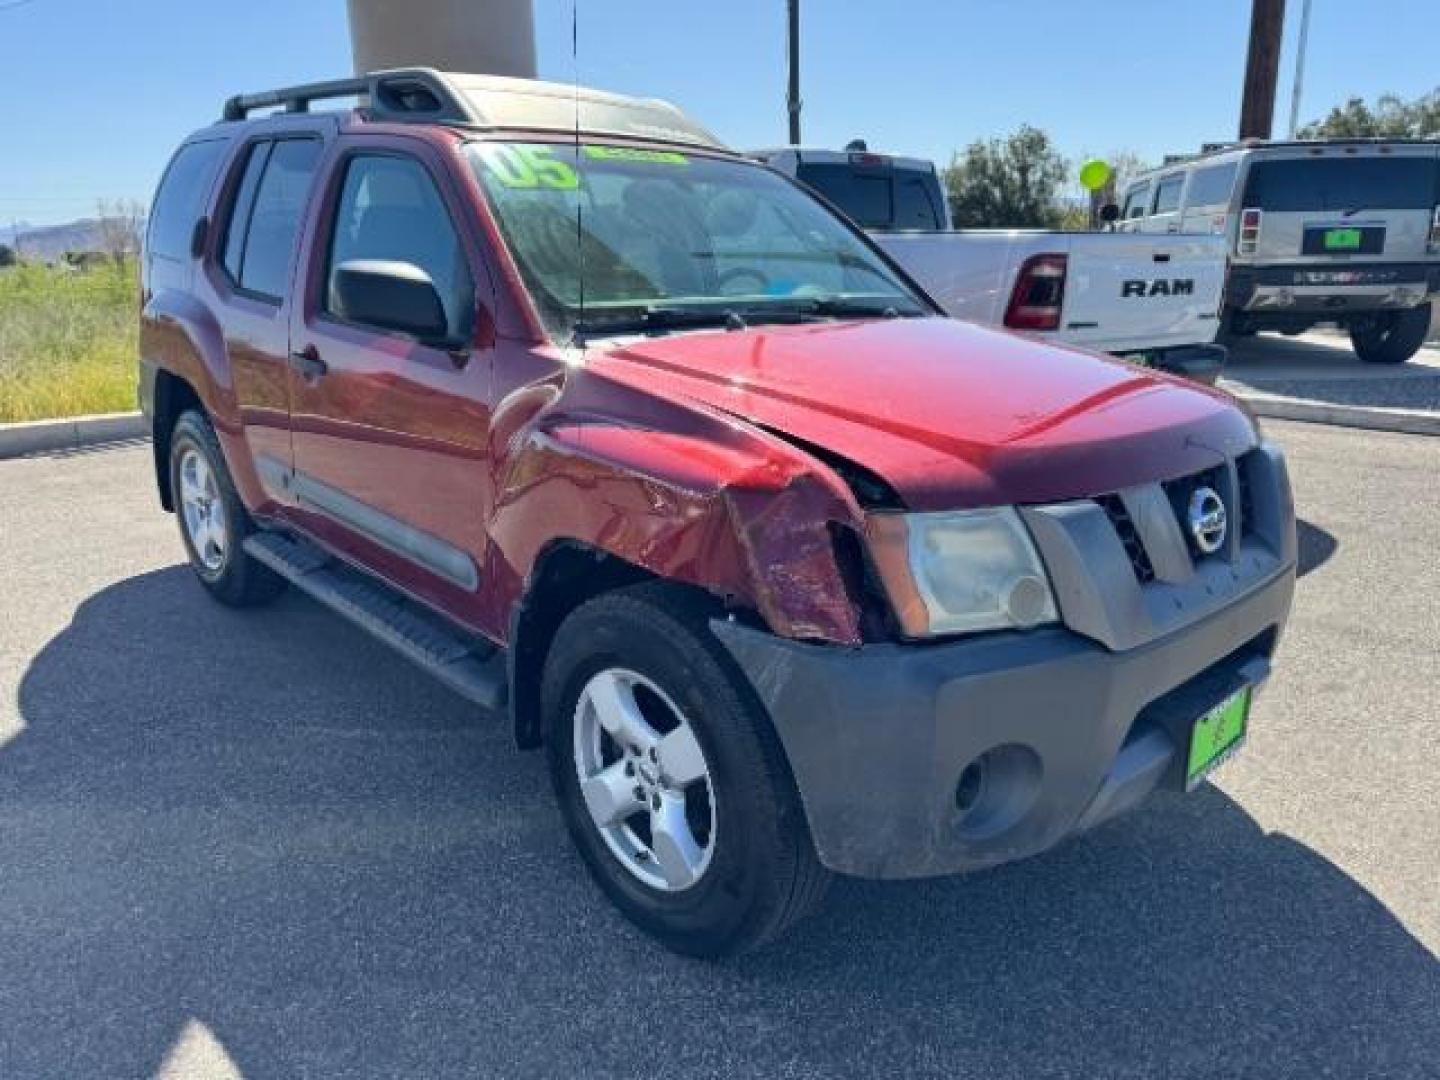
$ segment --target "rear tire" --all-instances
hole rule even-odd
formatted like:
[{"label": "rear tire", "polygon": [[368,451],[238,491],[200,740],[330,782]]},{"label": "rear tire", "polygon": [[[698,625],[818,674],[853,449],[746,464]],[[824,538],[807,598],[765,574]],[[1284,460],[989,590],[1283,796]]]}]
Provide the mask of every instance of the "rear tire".
[{"label": "rear tire", "polygon": [[196,576],[213,597],[228,606],[245,607],[266,603],[285,589],[285,580],[246,554],[243,549],[244,538],[257,530],[235,489],[214,430],[204,414],[190,409],[179,417],[170,439],[170,479],[182,541]]},{"label": "rear tire", "polygon": [[[602,595],[577,608],[561,625],[547,657],[542,688],[548,757],[555,791],[571,836],[600,888],[629,920],[677,953],[710,958],[743,952],[774,939],[821,902],[830,877],[818,861],[787,760],[762,705],[707,626],[713,610],[704,600],[668,583],[649,583]],[[665,785],[682,786],[684,847],[694,856],[672,876],[674,843],[656,798],[675,798]],[[682,726],[693,735],[692,768],[670,766],[665,746]],[[639,735],[602,718],[613,715],[609,687],[622,686],[621,709]],[[602,774],[615,777],[615,786],[596,793]],[[650,738],[660,734],[660,754],[649,756]]]},{"label": "rear tire", "polygon": [[1431,303],[1426,303],[1410,309],[1377,315],[1351,327],[1350,335],[1354,352],[1364,362],[1392,364],[1408,361],[1421,347],[1429,330],[1431,318]]}]

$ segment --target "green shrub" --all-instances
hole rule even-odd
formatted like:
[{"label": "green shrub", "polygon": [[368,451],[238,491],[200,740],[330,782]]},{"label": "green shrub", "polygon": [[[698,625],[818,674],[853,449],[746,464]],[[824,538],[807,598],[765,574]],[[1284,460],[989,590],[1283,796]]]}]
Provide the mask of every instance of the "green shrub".
[{"label": "green shrub", "polygon": [[133,261],[124,265],[109,264],[82,271],[27,264],[0,270],[0,422],[40,419],[129,410],[136,407],[137,273]]}]

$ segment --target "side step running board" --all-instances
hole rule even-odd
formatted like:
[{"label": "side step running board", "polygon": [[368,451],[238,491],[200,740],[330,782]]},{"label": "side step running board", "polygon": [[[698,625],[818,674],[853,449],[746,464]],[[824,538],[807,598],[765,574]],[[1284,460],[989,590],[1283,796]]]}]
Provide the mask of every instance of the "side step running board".
[{"label": "side step running board", "polygon": [[485,642],[468,638],[437,616],[365,574],[333,558],[313,544],[276,533],[265,532],[248,535],[243,544],[245,552],[314,598],[411,660],[464,697],[490,710],[500,710],[507,702],[506,666],[504,652]]}]

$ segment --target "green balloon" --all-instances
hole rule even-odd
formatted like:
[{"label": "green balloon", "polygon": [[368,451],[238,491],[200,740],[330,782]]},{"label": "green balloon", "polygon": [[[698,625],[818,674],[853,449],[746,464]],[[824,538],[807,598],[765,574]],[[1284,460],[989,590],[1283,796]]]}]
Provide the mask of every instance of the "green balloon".
[{"label": "green balloon", "polygon": [[1087,190],[1092,191],[1098,190],[1104,186],[1111,177],[1111,168],[1106,162],[1100,159],[1090,159],[1082,165],[1079,175],[1081,185]]}]

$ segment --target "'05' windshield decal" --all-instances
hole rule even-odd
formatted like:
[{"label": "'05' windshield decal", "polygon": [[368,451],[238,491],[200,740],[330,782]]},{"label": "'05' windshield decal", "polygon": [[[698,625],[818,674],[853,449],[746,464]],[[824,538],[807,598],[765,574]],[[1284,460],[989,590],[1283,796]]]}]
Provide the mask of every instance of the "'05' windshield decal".
[{"label": "'05' windshield decal", "polygon": [[[485,143],[478,148],[478,154],[488,173],[503,186],[513,189],[547,189],[561,191],[576,190],[579,186],[579,177],[573,165],[554,157],[556,146],[540,144]],[[689,165],[688,157],[678,152],[626,147],[587,145],[580,148],[585,158],[594,161],[682,166]]]},{"label": "'05' windshield decal", "polygon": [[488,172],[503,186],[516,189],[545,188],[555,190],[573,190],[579,187],[579,178],[573,166],[553,157],[554,147],[547,145],[486,143],[478,147],[478,153]]}]

